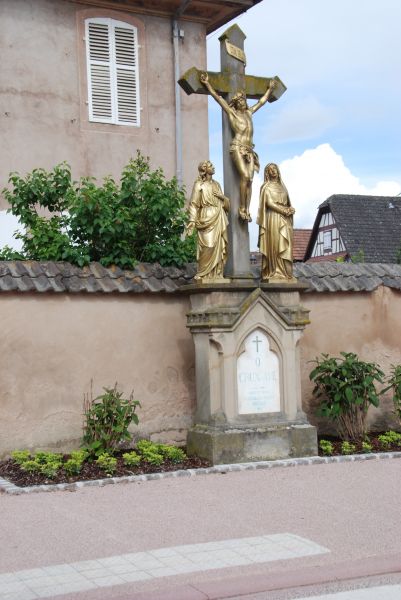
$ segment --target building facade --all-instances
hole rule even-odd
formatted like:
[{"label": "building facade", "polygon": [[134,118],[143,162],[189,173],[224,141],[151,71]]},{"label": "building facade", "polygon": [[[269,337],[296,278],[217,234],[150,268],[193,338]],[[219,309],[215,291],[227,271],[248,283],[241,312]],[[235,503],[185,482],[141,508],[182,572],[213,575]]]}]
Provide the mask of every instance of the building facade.
[{"label": "building facade", "polygon": [[[6,186],[10,171],[25,173],[37,167],[48,169],[65,160],[71,165],[74,178],[90,175],[100,179],[109,174],[118,179],[122,168],[138,150],[150,158],[153,167],[162,167],[168,179],[175,175],[189,188],[197,173],[197,163],[208,156],[207,96],[195,95],[191,97],[176,89],[177,77],[190,67],[206,68],[206,35],[259,1],[216,2],[193,0],[113,0],[2,0],[0,7],[0,42],[2,57],[0,72],[0,126],[3,152],[0,164],[0,188]],[[6,206],[3,198],[0,209]]]},{"label": "building facade", "polygon": [[396,263],[401,261],[401,197],[338,194],[331,196],[319,206],[318,212],[305,254],[305,261],[309,262],[343,260],[347,261],[375,263]]}]

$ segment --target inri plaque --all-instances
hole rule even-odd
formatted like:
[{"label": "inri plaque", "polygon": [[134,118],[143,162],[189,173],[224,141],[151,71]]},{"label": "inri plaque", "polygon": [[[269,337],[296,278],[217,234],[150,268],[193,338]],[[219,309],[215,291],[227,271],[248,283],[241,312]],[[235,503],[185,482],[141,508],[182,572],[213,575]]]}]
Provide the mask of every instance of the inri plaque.
[{"label": "inri plaque", "polygon": [[237,360],[238,414],[250,414],[280,412],[279,362],[277,354],[270,350],[269,340],[262,330],[257,329],[248,336],[244,343],[244,350]]}]

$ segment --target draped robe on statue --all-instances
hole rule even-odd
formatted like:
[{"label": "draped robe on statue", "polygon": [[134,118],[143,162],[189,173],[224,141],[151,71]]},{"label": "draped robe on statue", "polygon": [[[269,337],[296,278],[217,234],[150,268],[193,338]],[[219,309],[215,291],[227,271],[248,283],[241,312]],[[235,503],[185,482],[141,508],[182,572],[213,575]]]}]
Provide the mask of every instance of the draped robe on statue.
[{"label": "draped robe on statue", "polygon": [[261,188],[257,223],[259,224],[259,239],[258,244],[262,257],[262,270],[261,274],[262,280],[273,279],[293,279],[292,265],[293,245],[293,215],[287,216],[281,212],[282,209],[291,206],[287,190],[284,184],[280,181],[275,182],[270,180],[264,183]]},{"label": "draped robe on statue", "polygon": [[222,278],[224,266],[227,259],[227,230],[228,220],[226,214],[228,210],[228,199],[222,200],[214,195],[214,192],[223,195],[220,185],[215,180],[197,180],[194,185],[189,207],[189,221],[193,221],[197,230],[197,251],[198,271],[194,279],[211,279]]}]

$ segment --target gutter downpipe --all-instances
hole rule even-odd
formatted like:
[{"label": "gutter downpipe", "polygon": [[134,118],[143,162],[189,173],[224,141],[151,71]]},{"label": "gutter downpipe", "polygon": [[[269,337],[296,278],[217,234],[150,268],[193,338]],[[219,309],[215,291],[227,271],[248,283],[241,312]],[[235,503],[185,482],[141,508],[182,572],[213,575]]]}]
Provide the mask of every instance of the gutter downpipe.
[{"label": "gutter downpipe", "polygon": [[183,182],[182,146],[182,129],[181,106],[180,87],[178,83],[180,76],[179,49],[179,25],[176,15],[173,18],[173,44],[174,66],[175,88],[175,129],[176,151],[176,176],[179,187],[182,187]]},{"label": "gutter downpipe", "polygon": [[181,0],[181,3],[173,16],[172,23],[174,65],[175,89],[175,121],[176,125],[175,129],[176,137],[176,176],[179,186],[182,187],[183,183],[183,163],[182,140],[182,128],[181,105],[180,87],[178,83],[180,76],[179,49],[180,33],[179,23],[178,20],[192,0]]}]

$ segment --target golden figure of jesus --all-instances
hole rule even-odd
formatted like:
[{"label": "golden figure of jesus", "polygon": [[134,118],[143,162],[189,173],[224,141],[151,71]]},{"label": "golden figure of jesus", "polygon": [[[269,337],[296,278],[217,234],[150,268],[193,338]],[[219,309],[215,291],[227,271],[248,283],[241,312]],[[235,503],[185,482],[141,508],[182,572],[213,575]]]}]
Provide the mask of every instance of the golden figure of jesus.
[{"label": "golden figure of jesus", "polygon": [[252,184],[254,173],[259,171],[259,160],[258,156],[254,150],[253,137],[253,124],[252,117],[254,113],[266,103],[269,99],[276,86],[276,81],[272,79],[264,95],[252,106],[248,106],[245,93],[241,91],[234,95],[232,99],[228,102],[221,96],[217,93],[210,83],[207,72],[202,72],[199,79],[202,84],[226,113],[233,133],[234,134],[230,145],[230,153],[240,177],[240,196],[239,217],[244,221],[251,221],[249,209],[251,198],[252,188]]}]

